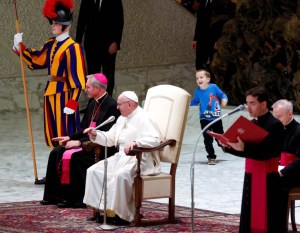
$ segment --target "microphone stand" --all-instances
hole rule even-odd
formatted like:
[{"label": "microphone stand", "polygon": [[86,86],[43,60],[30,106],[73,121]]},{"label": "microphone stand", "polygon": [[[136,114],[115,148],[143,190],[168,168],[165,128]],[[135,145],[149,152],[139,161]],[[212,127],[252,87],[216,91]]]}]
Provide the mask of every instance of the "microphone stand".
[{"label": "microphone stand", "polygon": [[115,227],[117,226],[107,224],[107,206],[106,208],[107,202],[107,162],[107,139],[105,135],[104,135],[106,140],[105,147],[105,151],[104,168],[104,185],[103,183],[104,187],[104,214],[103,225],[102,223],[99,227],[104,230],[114,230],[118,228],[119,227]]},{"label": "microphone stand", "polygon": [[232,111],[223,115],[220,117],[214,120],[204,127],[199,136],[196,142],[196,143],[193,154],[193,158],[191,166],[191,195],[192,203],[191,201],[192,215],[192,232],[194,232],[194,171],[195,157],[197,146],[201,137],[206,130],[212,125],[221,120],[229,115],[233,114],[236,112],[244,109],[244,105],[240,105],[240,106]]}]

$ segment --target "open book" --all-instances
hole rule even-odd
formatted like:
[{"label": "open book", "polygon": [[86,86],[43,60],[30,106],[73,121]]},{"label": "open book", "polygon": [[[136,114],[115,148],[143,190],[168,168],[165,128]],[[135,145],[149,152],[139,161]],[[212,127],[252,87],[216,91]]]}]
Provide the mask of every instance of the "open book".
[{"label": "open book", "polygon": [[268,134],[268,132],[264,129],[249,120],[243,116],[240,116],[227,130],[224,134],[220,134],[209,131],[205,131],[209,134],[219,140],[222,144],[227,145],[227,142],[237,142],[237,137],[239,136],[242,141],[249,143],[257,143],[262,141]]}]

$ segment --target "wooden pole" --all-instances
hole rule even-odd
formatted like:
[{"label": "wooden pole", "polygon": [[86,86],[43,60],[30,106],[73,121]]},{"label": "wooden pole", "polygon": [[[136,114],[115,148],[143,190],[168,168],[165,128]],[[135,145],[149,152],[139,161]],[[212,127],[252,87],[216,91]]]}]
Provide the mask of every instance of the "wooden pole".
[{"label": "wooden pole", "polygon": [[[24,66],[23,57],[23,52],[21,49],[21,42],[19,45],[20,51],[19,51],[22,75],[24,92],[25,98],[26,109],[27,115],[27,119],[30,137],[32,153],[32,158],[33,162],[34,172],[35,181],[39,180],[38,179],[37,169],[36,162],[35,152],[34,143],[33,137],[31,120],[29,104],[28,99],[27,87],[26,82],[26,78]],[[20,25],[18,20],[18,16],[17,9],[16,0],[14,0],[14,5],[16,16],[16,32],[19,33],[20,31]]]}]

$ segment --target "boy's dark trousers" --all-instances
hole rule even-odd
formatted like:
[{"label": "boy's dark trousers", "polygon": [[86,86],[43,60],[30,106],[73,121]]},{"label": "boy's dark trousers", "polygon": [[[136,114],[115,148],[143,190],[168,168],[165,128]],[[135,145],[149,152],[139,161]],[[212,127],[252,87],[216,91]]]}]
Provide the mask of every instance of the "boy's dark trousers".
[{"label": "boy's dark trousers", "polygon": [[[213,143],[213,137],[204,132],[203,135],[205,148],[208,154],[207,157],[209,159],[216,159],[215,150],[214,152]],[[216,133],[222,134],[224,133],[223,129],[222,120],[219,120],[210,126],[207,130],[212,131]],[[201,129],[203,130],[211,121],[205,120],[200,120]]]}]

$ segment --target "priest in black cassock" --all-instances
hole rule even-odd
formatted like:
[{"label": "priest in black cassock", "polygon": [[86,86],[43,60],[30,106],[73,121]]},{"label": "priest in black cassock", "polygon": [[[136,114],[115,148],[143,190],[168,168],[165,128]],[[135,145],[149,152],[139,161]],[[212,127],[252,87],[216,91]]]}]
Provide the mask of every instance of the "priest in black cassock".
[{"label": "priest in black cassock", "polygon": [[[92,99],[89,103],[87,110],[82,118],[80,130],[76,133],[69,136],[53,138],[52,140],[62,142],[65,146],[58,146],[51,151],[48,162],[45,182],[44,197],[40,204],[47,205],[52,204],[62,208],[65,207],[80,208],[85,207],[83,200],[85,187],[86,171],[89,167],[95,163],[95,156],[93,151],[86,151],[80,147],[82,143],[89,140],[88,135],[83,134],[83,130],[91,126],[94,127],[100,124],[106,120],[111,116],[115,116],[115,120],[101,127],[100,130],[107,131],[113,125],[120,114],[119,110],[117,110],[117,102],[106,92],[107,84],[107,78],[102,74],[99,73],[87,76],[87,81],[85,90],[89,98]],[[114,154],[116,148],[112,147],[108,149],[108,155]],[[104,149],[101,151],[100,160],[104,158]]]},{"label": "priest in black cassock", "polygon": [[239,233],[269,233],[286,232],[286,222],[284,210],[284,205],[281,201],[280,183],[280,179],[278,171],[278,165],[285,135],[284,128],[281,122],[274,117],[268,109],[268,96],[264,87],[255,87],[246,92],[246,101],[249,114],[254,118],[252,121],[259,126],[267,131],[268,135],[260,143],[247,143],[238,138],[238,142],[228,142],[229,147],[224,148],[224,151],[245,158],[245,169],[244,184],[242,202]]},{"label": "priest in black cassock", "polygon": [[[285,205],[285,209],[283,212],[285,215],[285,220],[288,216],[288,198],[289,192],[291,188],[300,186],[300,123],[296,121],[293,117],[293,106],[292,102],[285,99],[280,99],[272,105],[274,115],[277,119],[281,121],[284,126],[286,134],[283,148],[281,154],[279,171],[281,183],[282,193],[282,198],[281,202]],[[288,230],[288,226],[286,226],[286,230]]]}]

